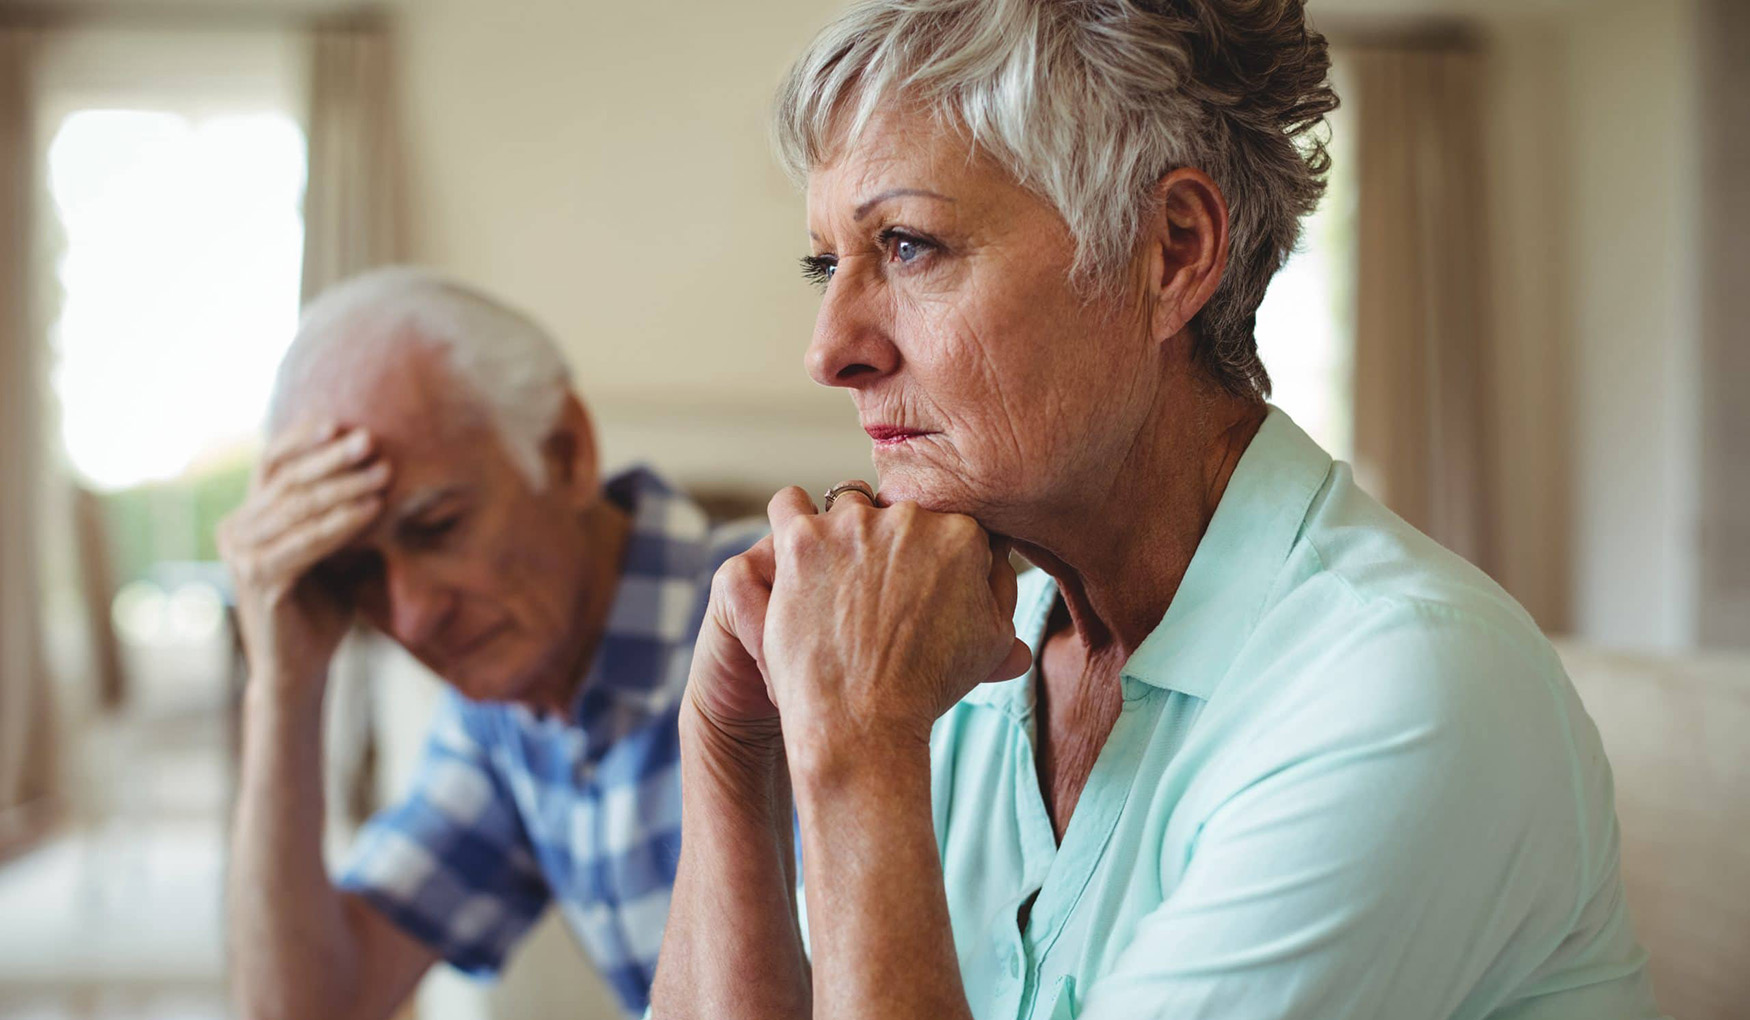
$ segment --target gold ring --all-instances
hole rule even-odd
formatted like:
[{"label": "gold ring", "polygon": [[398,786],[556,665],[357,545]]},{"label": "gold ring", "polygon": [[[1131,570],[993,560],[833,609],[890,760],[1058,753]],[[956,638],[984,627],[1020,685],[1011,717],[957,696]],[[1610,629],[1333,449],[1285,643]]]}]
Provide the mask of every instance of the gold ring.
[{"label": "gold ring", "polygon": [[830,510],[836,498],[843,492],[854,491],[861,493],[869,500],[870,505],[875,505],[875,494],[873,490],[867,483],[860,480],[850,480],[836,485],[827,491],[824,497],[824,503],[823,512]]}]

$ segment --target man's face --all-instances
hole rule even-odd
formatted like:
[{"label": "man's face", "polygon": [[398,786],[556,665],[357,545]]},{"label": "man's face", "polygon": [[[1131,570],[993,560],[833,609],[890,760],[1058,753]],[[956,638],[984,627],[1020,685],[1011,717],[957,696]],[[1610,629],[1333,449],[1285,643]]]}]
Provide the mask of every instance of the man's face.
[{"label": "man's face", "polygon": [[583,513],[598,496],[592,453],[562,465],[564,446],[542,466],[551,473],[549,484],[538,490],[510,456],[489,416],[432,351],[405,343],[380,364],[354,369],[311,401],[311,411],[344,426],[368,429],[392,470],[381,517],[322,569],[331,581],[351,591],[360,614],[468,697],[483,700],[548,702],[577,666],[590,567]]}]

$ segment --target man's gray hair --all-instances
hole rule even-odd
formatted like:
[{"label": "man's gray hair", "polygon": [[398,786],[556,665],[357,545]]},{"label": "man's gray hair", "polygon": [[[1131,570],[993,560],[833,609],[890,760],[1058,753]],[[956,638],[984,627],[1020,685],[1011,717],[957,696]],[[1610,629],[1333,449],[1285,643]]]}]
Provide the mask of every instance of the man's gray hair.
[{"label": "man's gray hair", "polygon": [[390,354],[396,345],[411,342],[439,352],[452,372],[489,415],[509,454],[537,489],[546,484],[541,447],[558,421],[571,386],[571,373],[552,338],[529,318],[476,290],[421,268],[390,267],[362,273],[325,290],[305,308],[295,337],[278,369],[268,416],[269,435],[286,427],[303,393],[365,358]]},{"label": "man's gray hair", "polygon": [[1256,311],[1270,280],[1297,242],[1301,220],[1321,197],[1329,165],[1323,119],[1336,106],[1325,39],[1306,25],[1302,0],[863,0],[823,30],[793,66],[777,97],[773,128],[780,159],[797,183],[860,132],[883,104],[913,103],[961,131],[1061,214],[1077,242],[1076,279],[1110,288],[1136,253],[1144,218],[1155,208],[1157,181],[1174,168],[1202,169],[1219,185],[1230,207],[1230,258],[1219,288],[1194,321],[1198,361],[1231,393],[1265,397],[1271,387],[1253,335]]}]

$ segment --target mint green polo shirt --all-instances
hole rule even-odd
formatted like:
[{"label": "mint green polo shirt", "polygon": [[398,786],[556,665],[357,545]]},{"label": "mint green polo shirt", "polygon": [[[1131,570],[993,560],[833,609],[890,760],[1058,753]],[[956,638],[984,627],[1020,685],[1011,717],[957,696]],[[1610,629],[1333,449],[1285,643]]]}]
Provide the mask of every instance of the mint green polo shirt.
[{"label": "mint green polo shirt", "polygon": [[[1243,456],[1166,615],[1123,668],[1123,708],[1058,846],[1036,780],[1034,674],[978,688],[939,720],[933,734],[933,806],[960,969],[977,1020],[1646,1020],[1658,1015],[1623,898],[1610,772],[1596,732],[1551,648],[1525,611],[1480,572],[1390,514],[1280,411],[1274,409]],[[1057,592],[1051,579],[1036,570],[1023,576],[1015,625],[1037,654]],[[1036,893],[1024,930],[1016,913]]]}]

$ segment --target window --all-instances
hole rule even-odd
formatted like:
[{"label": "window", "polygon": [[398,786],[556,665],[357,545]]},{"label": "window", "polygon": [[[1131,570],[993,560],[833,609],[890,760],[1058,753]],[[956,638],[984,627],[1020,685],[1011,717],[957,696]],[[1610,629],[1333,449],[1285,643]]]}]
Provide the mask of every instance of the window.
[{"label": "window", "polygon": [[[1331,119],[1333,164],[1325,197],[1316,211],[1304,223],[1301,245],[1275,277],[1257,314],[1256,332],[1260,353],[1273,382],[1272,402],[1288,414],[1314,439],[1337,459],[1352,459],[1352,358],[1354,342],[1355,179],[1351,144],[1353,131],[1340,110]],[[1339,67],[1333,70],[1344,95]]]},{"label": "window", "polygon": [[115,581],[135,580],[165,560],[212,560],[214,524],[238,501],[247,478],[274,366],[294,333],[298,313],[306,152],[301,124],[303,52],[288,32],[196,28],[152,29],[97,25],[53,34],[43,51],[38,119],[47,178],[45,249],[52,279],[48,306],[55,422],[61,453],[78,483],[100,495]]},{"label": "window", "polygon": [[285,112],[226,114],[198,118],[165,109],[87,109],[66,116],[49,150],[50,189],[66,245],[57,274],[64,294],[55,331],[55,380],[65,449],[72,466],[88,487],[108,491],[179,478],[197,464],[214,462],[254,441],[273,369],[296,329],[302,238],[301,202],[305,165],[303,134]]}]

